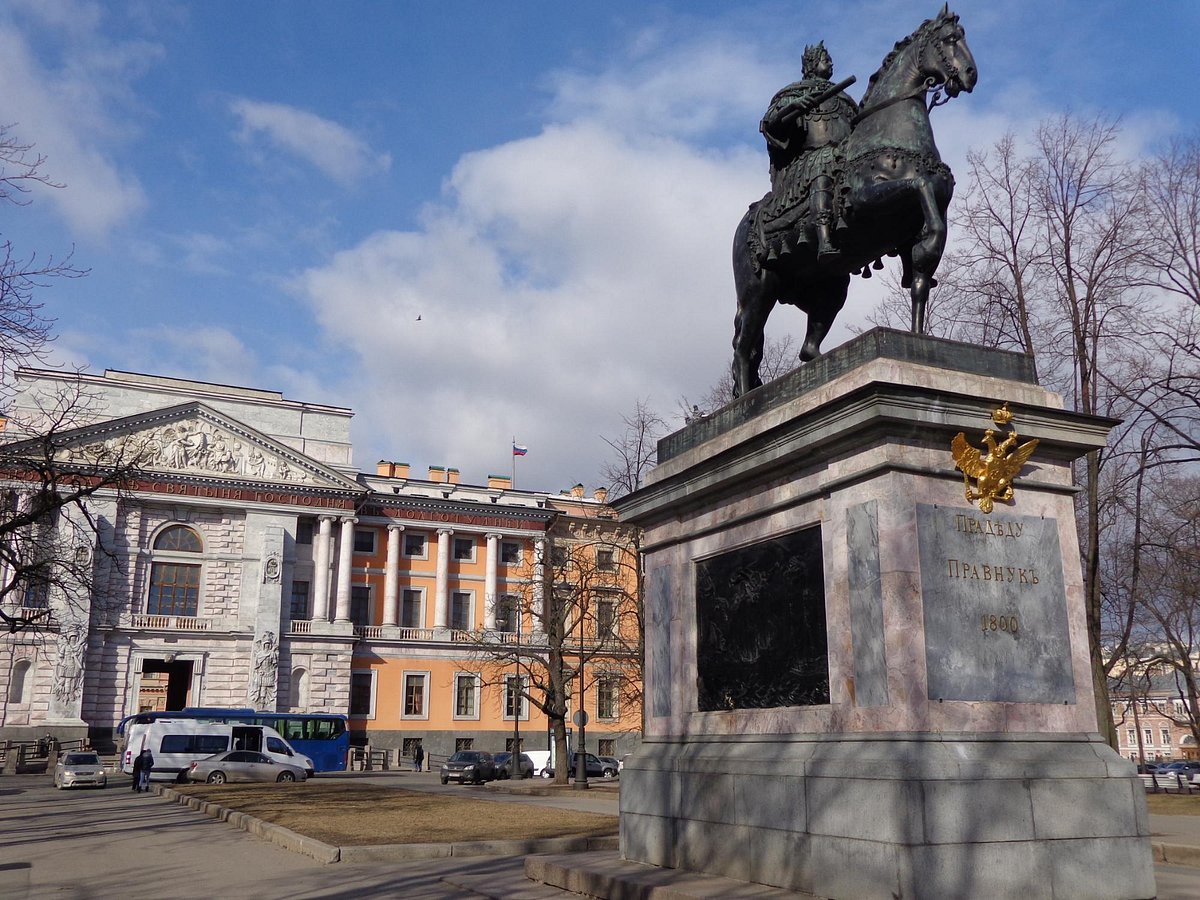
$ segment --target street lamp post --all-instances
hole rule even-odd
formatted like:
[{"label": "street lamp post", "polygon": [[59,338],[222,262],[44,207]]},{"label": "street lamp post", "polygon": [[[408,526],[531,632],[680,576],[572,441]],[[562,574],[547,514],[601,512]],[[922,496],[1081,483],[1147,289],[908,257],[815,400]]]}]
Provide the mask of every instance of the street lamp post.
[{"label": "street lamp post", "polygon": [[574,785],[575,789],[585,790],[589,788],[586,769],[586,727],[588,716],[585,707],[585,679],[584,675],[585,653],[584,637],[581,621],[580,636],[580,653],[579,674],[580,694],[579,708],[574,717],[575,722],[579,728],[580,741],[577,750]]},{"label": "street lamp post", "polygon": [[518,605],[514,602],[512,609],[512,614],[514,619],[516,642],[515,646],[516,664],[516,673],[514,687],[513,712],[514,732],[512,755],[510,759],[510,778],[518,780],[523,779],[523,773],[520,763],[520,743],[519,716],[521,708],[521,676],[520,657],[521,617]]}]

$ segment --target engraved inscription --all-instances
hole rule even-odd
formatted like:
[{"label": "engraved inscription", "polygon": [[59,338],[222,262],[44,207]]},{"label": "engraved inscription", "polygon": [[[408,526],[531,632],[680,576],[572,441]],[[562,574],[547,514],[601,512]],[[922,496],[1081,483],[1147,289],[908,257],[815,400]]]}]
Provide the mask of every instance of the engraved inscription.
[{"label": "engraved inscription", "polygon": [[989,516],[953,508],[918,505],[917,515],[929,698],[937,700],[958,700],[1059,703],[1074,702],[1074,685],[1057,521],[1008,514]]}]

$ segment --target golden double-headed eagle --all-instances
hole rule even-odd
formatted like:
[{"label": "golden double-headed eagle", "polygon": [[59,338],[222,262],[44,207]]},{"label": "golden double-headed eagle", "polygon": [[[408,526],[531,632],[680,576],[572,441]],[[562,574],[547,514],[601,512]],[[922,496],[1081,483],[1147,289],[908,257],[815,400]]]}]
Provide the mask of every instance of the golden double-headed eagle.
[{"label": "golden double-headed eagle", "polygon": [[[986,452],[972,446],[962,431],[953,439],[951,449],[956,465],[964,474],[965,497],[970,503],[978,500],[980,511],[987,514],[992,512],[995,501],[1010,502],[1013,497],[1013,480],[1028,460],[1039,443],[1038,439],[1029,440],[1015,449],[1018,436],[1015,426],[1000,442],[996,442],[996,430],[988,428],[983,435]],[[1006,426],[1011,422],[1012,416],[1007,403],[992,413],[992,420],[998,426]],[[975,478],[975,486],[970,482]]]}]

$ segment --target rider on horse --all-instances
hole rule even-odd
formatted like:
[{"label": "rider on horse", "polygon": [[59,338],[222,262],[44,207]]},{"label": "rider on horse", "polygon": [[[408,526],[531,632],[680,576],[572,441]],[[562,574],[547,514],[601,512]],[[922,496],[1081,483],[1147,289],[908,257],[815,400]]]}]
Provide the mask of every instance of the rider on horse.
[{"label": "rider on horse", "polygon": [[818,258],[830,259],[838,254],[831,241],[837,217],[834,194],[837,145],[849,135],[859,105],[843,91],[830,96],[833,67],[831,57],[822,42],[805,48],[802,65],[803,80],[786,86],[775,95],[759,126],[766,140],[771,164],[772,191],[764,198],[758,213],[758,242],[764,263],[791,252],[797,243],[810,243],[809,226],[815,226]]}]

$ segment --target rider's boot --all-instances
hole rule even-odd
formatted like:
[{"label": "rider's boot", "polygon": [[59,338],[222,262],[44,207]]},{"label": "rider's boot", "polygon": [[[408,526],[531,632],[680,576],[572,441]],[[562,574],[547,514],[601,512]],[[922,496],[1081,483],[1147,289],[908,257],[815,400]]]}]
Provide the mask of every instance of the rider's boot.
[{"label": "rider's boot", "polygon": [[831,226],[827,223],[819,223],[816,227],[818,245],[817,252],[818,260],[823,261],[835,259],[840,256],[840,251],[832,245],[831,230]]},{"label": "rider's boot", "polygon": [[822,176],[817,179],[811,193],[817,236],[817,253],[818,261],[824,261],[840,257],[840,252],[832,244],[832,192],[826,177]]}]

